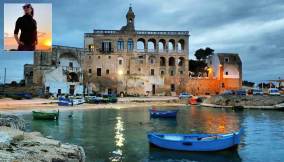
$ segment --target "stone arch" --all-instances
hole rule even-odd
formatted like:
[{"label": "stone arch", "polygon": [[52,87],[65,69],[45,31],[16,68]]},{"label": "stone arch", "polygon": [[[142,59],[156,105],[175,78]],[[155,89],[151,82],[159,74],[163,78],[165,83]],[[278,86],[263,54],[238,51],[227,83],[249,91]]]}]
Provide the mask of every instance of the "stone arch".
[{"label": "stone arch", "polygon": [[170,57],[169,60],[168,64],[169,62],[169,66],[175,66],[175,58],[174,57]]},{"label": "stone arch", "polygon": [[138,39],[137,40],[137,44],[136,42],[137,47],[137,51],[140,52],[145,52],[146,46],[146,42],[144,38],[140,38]]},{"label": "stone arch", "polygon": [[160,66],[166,66],[166,58],[164,57],[160,57]]},{"label": "stone arch", "polygon": [[165,39],[160,39],[158,43],[158,48],[159,52],[164,52],[166,49],[166,43]]},{"label": "stone arch", "polygon": [[155,52],[156,50],[156,40],[153,38],[149,39],[147,42],[147,46],[148,52]]},{"label": "stone arch", "polygon": [[180,39],[178,42],[177,47],[178,49],[177,50],[178,52],[182,52],[184,50],[185,42],[183,39]]},{"label": "stone arch", "polygon": [[175,40],[174,39],[170,39],[168,42],[168,51],[170,52],[175,51]]},{"label": "stone arch", "polygon": [[178,66],[184,66],[185,64],[185,58],[183,57],[179,57],[178,60]]}]

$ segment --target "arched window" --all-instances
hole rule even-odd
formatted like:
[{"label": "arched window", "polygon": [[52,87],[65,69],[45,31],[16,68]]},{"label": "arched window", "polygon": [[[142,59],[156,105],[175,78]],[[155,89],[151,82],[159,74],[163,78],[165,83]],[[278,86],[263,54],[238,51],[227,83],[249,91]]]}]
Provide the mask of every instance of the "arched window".
[{"label": "arched window", "polygon": [[171,39],[170,41],[169,39],[168,46],[168,51],[171,52],[175,51],[175,40]]},{"label": "arched window", "polygon": [[165,57],[160,57],[160,66],[166,66],[166,61]]},{"label": "arched window", "polygon": [[178,49],[177,48],[178,52],[182,52],[184,49],[184,40],[182,39],[180,40],[179,40],[177,45],[179,46],[177,47]]},{"label": "arched window", "polygon": [[184,66],[185,61],[184,57],[179,57],[178,62],[179,67],[180,66]]},{"label": "arched window", "polygon": [[148,42],[147,46],[148,48],[148,52],[155,52],[156,48],[156,40],[154,39],[149,39]]},{"label": "arched window", "polygon": [[134,47],[133,40],[132,39],[128,39],[128,49],[127,47],[128,51],[133,51]]},{"label": "arched window", "polygon": [[164,52],[165,50],[166,45],[166,41],[164,39],[160,39],[158,45],[159,50],[158,48],[159,52]]},{"label": "arched window", "polygon": [[137,51],[140,52],[145,52],[145,40],[143,38],[139,38],[137,41]]},{"label": "arched window", "polygon": [[119,51],[123,51],[124,49],[124,41],[121,39],[120,38],[117,42],[117,50]]},{"label": "arched window", "polygon": [[170,57],[169,60],[169,66],[175,66],[175,58],[174,57]]}]

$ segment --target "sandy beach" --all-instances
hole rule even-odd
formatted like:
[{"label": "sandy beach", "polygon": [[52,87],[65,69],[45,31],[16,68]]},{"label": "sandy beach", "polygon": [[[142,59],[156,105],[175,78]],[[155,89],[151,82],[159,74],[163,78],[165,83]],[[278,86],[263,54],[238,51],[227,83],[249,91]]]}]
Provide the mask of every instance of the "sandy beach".
[{"label": "sandy beach", "polygon": [[124,98],[119,98],[117,103],[101,104],[91,104],[85,103],[81,105],[75,105],[72,107],[62,106],[58,106],[57,104],[57,100],[44,99],[40,98],[36,98],[28,100],[15,100],[7,98],[0,99],[0,113],[4,113],[11,112],[9,113],[18,112],[30,112],[34,110],[58,110],[62,111],[75,110],[98,109],[106,108],[119,109],[125,108],[146,107],[157,106],[157,107],[180,106],[185,106],[185,104],[179,102],[178,98],[176,97],[126,97]]}]

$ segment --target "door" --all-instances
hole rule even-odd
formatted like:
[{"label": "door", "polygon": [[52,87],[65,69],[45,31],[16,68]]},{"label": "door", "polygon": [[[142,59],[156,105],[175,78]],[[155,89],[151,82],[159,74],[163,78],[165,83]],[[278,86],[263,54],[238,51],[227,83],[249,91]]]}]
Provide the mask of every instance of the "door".
[{"label": "door", "polygon": [[74,95],[75,89],[75,85],[70,85],[69,92],[70,95]]},{"label": "door", "polygon": [[155,95],[155,84],[153,84],[152,87],[152,95]]}]

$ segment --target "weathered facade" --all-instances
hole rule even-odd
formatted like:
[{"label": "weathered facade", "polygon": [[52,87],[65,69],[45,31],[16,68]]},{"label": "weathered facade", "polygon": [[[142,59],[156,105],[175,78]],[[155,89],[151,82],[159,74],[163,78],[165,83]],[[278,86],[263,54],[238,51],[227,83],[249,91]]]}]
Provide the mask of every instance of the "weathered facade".
[{"label": "weathered facade", "polygon": [[185,88],[183,86],[188,74],[188,45],[189,31],[157,31],[135,30],[135,15],[131,7],[130,7],[126,17],[126,26],[124,26],[119,30],[94,30],[93,33],[85,33],[84,42],[85,43],[84,47],[87,51],[84,66],[86,77],[85,82],[88,86],[88,92],[97,91],[107,93],[112,93],[134,95],[156,95],[180,91]]},{"label": "weathered facade", "polygon": [[84,58],[84,52],[82,48],[78,48],[62,46],[53,46],[52,52],[42,52],[38,51],[34,53],[34,65],[25,65],[25,77],[26,85],[38,86],[42,88],[42,93],[44,94],[51,93],[55,95],[59,94],[69,94],[73,95],[77,93],[82,94],[83,92],[83,72],[82,65]]}]

